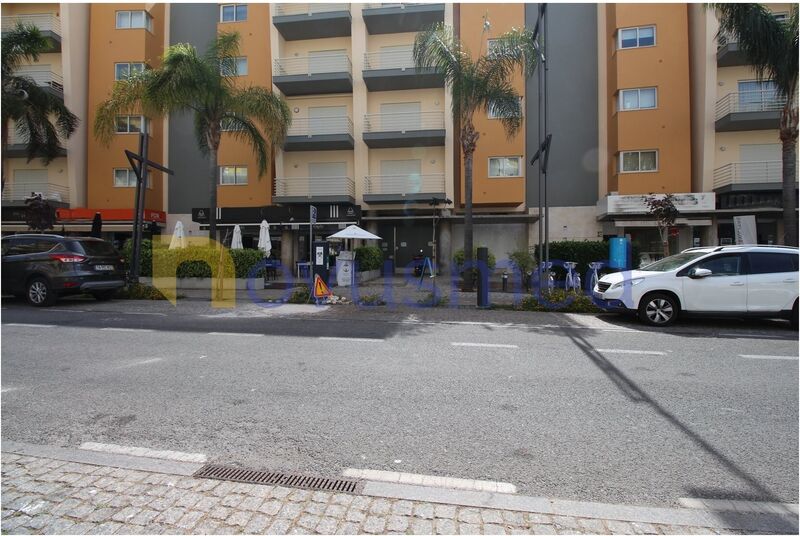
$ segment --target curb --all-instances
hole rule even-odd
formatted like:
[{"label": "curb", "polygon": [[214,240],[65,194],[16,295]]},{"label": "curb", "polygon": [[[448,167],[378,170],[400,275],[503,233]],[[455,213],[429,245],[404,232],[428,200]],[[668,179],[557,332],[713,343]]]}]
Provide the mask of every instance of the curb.
[{"label": "curb", "polygon": [[[593,502],[573,501],[486,491],[463,490],[366,480],[361,495],[384,498],[437,503],[469,507],[487,508],[563,516],[645,523],[741,530],[748,532],[798,533],[798,516],[794,513],[798,505],[773,503],[748,503],[762,507],[735,511],[722,509],[700,508],[704,503],[696,501],[693,508],[676,508],[633,506]],[[71,448],[48,446],[5,440],[0,447],[1,452],[20,455],[55,459],[64,461],[191,477],[204,464]]]}]

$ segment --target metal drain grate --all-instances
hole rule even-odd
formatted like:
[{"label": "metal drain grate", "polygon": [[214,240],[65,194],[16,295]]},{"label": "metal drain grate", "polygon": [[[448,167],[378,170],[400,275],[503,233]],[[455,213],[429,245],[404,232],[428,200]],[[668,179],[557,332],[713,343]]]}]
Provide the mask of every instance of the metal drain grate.
[{"label": "metal drain grate", "polygon": [[288,487],[336,492],[355,493],[361,492],[361,481],[343,478],[335,479],[300,474],[255,470],[229,466],[206,464],[192,475],[197,478],[206,478],[264,485],[277,485]]}]

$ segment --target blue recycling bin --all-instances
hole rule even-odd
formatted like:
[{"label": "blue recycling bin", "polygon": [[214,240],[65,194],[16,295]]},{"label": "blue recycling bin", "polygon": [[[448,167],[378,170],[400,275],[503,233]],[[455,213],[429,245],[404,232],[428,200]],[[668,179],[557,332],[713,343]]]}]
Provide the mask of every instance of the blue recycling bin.
[{"label": "blue recycling bin", "polygon": [[609,267],[620,270],[629,270],[632,266],[632,248],[630,239],[623,237],[615,237],[610,239],[609,244]]}]

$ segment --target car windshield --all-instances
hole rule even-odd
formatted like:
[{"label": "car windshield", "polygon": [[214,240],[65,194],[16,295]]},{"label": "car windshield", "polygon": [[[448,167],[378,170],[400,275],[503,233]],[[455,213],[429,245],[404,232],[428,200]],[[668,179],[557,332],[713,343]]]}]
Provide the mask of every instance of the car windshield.
[{"label": "car windshield", "polygon": [[649,265],[639,268],[643,271],[665,272],[674,270],[693,260],[708,254],[708,252],[699,252],[686,252],[664,258]]},{"label": "car windshield", "polygon": [[86,254],[90,256],[117,256],[119,255],[113,245],[105,241],[83,240],[78,242]]}]

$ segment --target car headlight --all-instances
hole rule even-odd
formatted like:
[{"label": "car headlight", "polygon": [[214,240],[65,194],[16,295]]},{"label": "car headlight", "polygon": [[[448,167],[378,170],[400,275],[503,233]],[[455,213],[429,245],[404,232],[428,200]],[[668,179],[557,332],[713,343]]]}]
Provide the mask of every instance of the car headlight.
[{"label": "car headlight", "polygon": [[644,281],[644,278],[634,278],[636,279],[624,280],[613,284],[610,288],[611,289],[619,288],[623,286],[633,286],[637,285],[643,281]]}]

